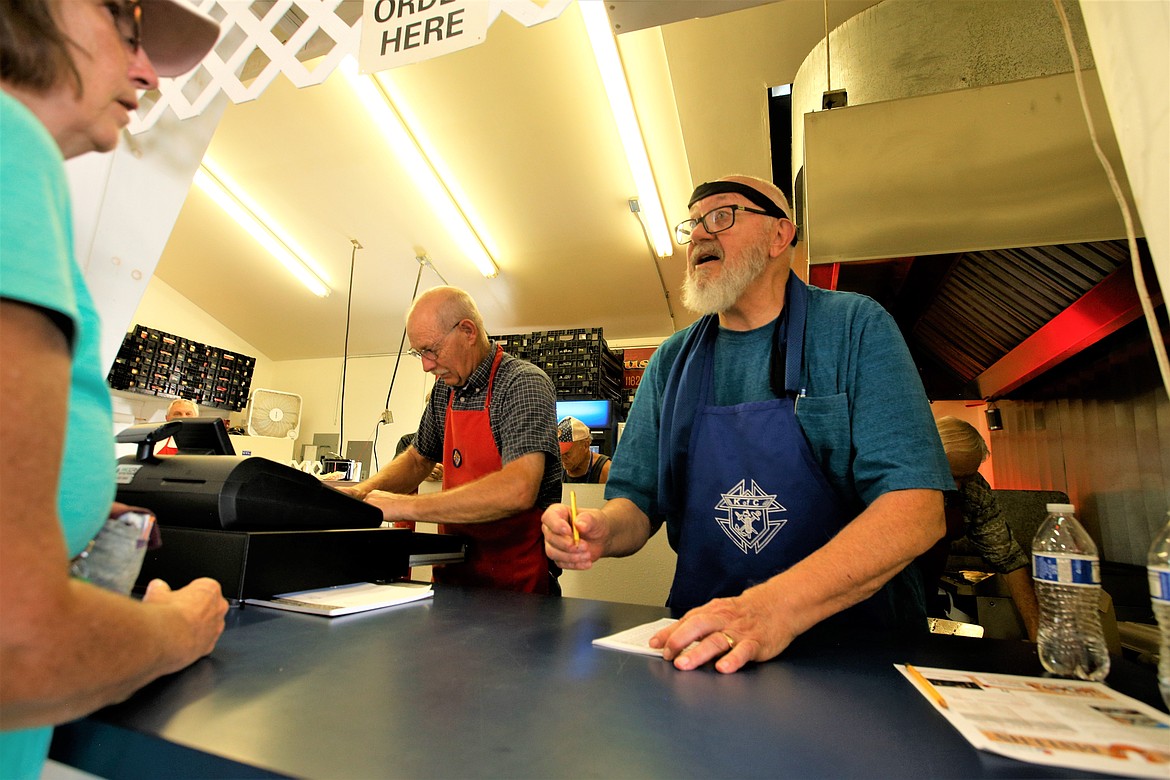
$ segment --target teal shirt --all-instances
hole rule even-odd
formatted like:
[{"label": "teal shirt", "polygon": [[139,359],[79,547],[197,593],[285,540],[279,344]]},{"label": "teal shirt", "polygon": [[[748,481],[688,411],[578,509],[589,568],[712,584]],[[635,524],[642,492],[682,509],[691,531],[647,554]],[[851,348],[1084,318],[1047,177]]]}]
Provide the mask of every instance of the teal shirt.
[{"label": "teal shirt", "polygon": [[[78,554],[102,526],[114,497],[115,461],[111,404],[100,356],[100,322],[74,255],[70,205],[62,155],[44,126],[19,102],[0,91],[0,297],[44,308],[69,334],[73,356],[66,436],[58,494],[58,511],[70,556]],[[48,751],[51,728],[0,732],[0,778],[38,777]],[[36,450],[37,442],[4,442],[4,446]]]}]

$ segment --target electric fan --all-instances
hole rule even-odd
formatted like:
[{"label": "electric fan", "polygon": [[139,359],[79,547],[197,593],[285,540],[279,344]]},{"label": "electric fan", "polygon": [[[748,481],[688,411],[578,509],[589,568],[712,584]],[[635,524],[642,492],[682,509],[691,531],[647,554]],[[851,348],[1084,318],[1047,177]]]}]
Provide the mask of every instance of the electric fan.
[{"label": "electric fan", "polygon": [[250,436],[285,438],[296,439],[299,435],[299,429],[302,401],[302,396],[293,393],[257,388],[251,393],[247,418],[247,430]]}]

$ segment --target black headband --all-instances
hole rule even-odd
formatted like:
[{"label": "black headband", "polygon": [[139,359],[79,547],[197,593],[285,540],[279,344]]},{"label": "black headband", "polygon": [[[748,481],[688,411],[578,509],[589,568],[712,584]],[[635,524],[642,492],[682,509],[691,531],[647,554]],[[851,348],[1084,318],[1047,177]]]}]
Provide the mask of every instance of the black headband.
[{"label": "black headband", "polygon": [[740,194],[765,211],[768,216],[779,218],[790,219],[789,215],[770,198],[758,190],[748,185],[733,181],[716,181],[702,183],[696,187],[688,203],[688,208],[692,206],[697,202],[713,195],[729,193]]}]

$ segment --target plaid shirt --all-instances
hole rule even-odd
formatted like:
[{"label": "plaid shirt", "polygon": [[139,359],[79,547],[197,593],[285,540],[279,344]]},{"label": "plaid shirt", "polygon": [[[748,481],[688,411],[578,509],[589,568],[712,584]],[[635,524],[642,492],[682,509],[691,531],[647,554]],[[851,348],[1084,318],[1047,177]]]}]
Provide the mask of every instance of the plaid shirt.
[{"label": "plaid shirt", "polygon": [[[536,505],[542,509],[560,500],[562,472],[557,434],[554,387],[548,376],[538,367],[505,353],[496,374],[493,386],[493,402],[489,411],[490,427],[504,465],[532,452],[545,453],[545,465]],[[463,386],[453,388],[438,382],[423,413],[414,445],[424,458],[442,463],[447,400],[454,394],[453,409],[457,411],[483,410],[496,346],[492,341],[489,354],[473,371]]]}]

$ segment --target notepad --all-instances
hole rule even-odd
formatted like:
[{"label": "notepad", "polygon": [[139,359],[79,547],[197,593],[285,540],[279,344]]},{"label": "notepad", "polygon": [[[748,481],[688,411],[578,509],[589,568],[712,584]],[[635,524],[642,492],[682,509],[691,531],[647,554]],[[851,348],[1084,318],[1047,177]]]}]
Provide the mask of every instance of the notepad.
[{"label": "notepad", "polygon": [[396,606],[424,599],[433,596],[432,585],[424,583],[405,583],[379,584],[364,582],[319,589],[279,594],[268,599],[244,599],[245,604],[331,617]]},{"label": "notepad", "polygon": [[649,639],[661,629],[678,621],[671,618],[663,618],[656,621],[633,627],[609,636],[594,639],[592,644],[599,647],[653,656],[661,656],[663,652],[662,648],[653,648],[649,646]]}]

